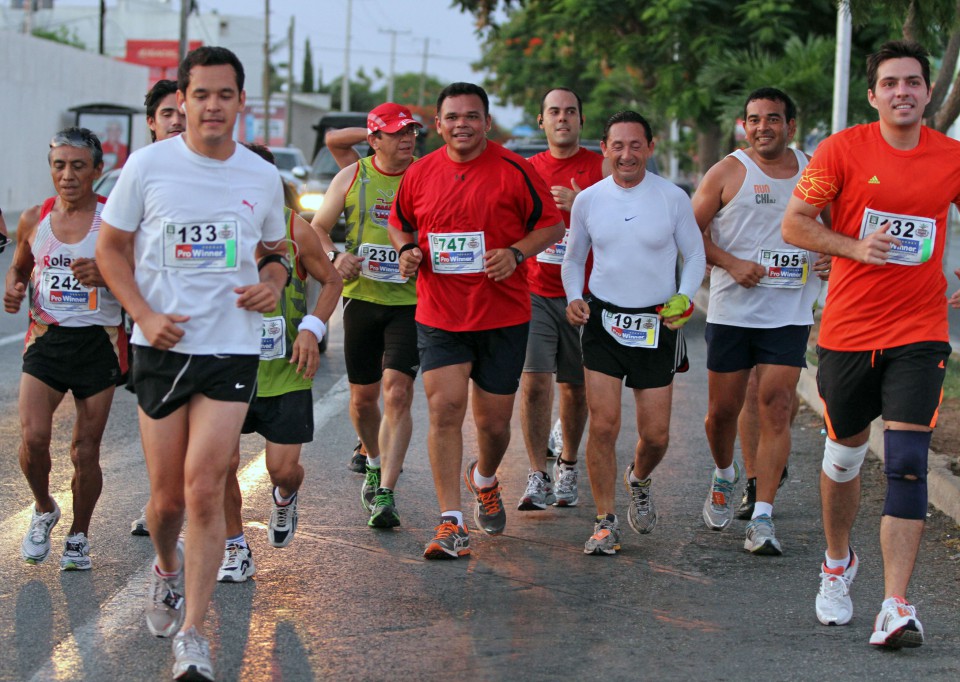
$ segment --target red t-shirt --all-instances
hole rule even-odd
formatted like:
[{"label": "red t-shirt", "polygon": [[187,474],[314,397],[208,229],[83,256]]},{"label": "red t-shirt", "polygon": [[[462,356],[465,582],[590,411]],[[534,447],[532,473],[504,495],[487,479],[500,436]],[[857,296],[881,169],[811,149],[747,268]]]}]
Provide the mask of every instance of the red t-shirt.
[{"label": "red t-shirt", "polygon": [[531,314],[525,262],[507,279],[494,283],[483,271],[483,251],[512,246],[530,231],[559,224],[561,217],[545,184],[525,159],[488,140],[485,149],[479,157],[467,163],[456,163],[450,159],[444,146],[409,167],[399,188],[389,219],[390,226],[409,232],[417,232],[417,242],[424,255],[418,274],[416,319],[420,323],[449,331],[475,331],[512,326],[529,321]]},{"label": "red t-shirt", "polygon": [[832,230],[860,239],[885,220],[892,223],[888,233],[899,237],[903,245],[890,254],[922,261],[912,265],[892,260],[879,267],[840,257],[834,257],[818,343],[827,349],[846,351],[876,350],[924,341],[948,341],[946,282],[942,270],[949,203],[960,203],[960,142],[924,126],[918,145],[910,151],[895,150],[882,137],[878,123],[856,126],[833,135],[822,142],[795,189],[793,195],[814,206],[830,204]]},{"label": "red t-shirt", "polygon": [[[547,150],[528,159],[548,187],[561,186],[572,188],[571,180],[575,181],[579,189],[584,189],[602,179],[603,156],[582,147],[573,157],[557,159]],[[564,297],[565,293],[561,279],[560,271],[569,231],[570,212],[560,210],[567,231],[562,242],[550,247],[533,259],[528,270],[528,279],[531,293],[546,297]],[[586,272],[588,278],[593,259],[588,257]]]}]

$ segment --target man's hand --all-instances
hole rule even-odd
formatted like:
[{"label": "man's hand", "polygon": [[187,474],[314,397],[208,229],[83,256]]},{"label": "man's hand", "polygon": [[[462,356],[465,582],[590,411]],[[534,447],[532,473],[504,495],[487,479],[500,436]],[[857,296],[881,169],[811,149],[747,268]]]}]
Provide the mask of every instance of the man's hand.
[{"label": "man's hand", "polygon": [[570,181],[571,189],[560,185],[551,186],[550,191],[554,199],[557,208],[563,211],[570,212],[575,198],[581,189],[576,183],[573,177]]},{"label": "man's hand", "polygon": [[234,288],[234,292],[239,295],[236,303],[237,307],[250,311],[264,313],[268,313],[274,310],[280,298],[281,293],[272,282],[260,282],[256,284],[238,287]]},{"label": "man's hand", "polygon": [[175,346],[184,335],[184,330],[177,324],[190,320],[189,316],[174,314],[165,314],[152,311],[136,320],[137,325],[152,347],[165,351]]},{"label": "man's hand", "polygon": [[26,295],[26,285],[22,282],[17,282],[11,287],[7,287],[3,299],[5,312],[10,313],[15,313],[19,312],[20,306]]},{"label": "man's hand", "polygon": [[658,307],[657,311],[665,325],[668,329],[675,330],[679,329],[688,322],[692,315],[694,308],[692,301],[685,295],[679,293],[674,295],[663,305]]},{"label": "man's hand", "polygon": [[305,379],[313,379],[320,365],[319,340],[312,331],[304,330],[298,333],[292,348],[290,363],[297,365],[297,373],[302,375]]},{"label": "man's hand", "polygon": [[828,254],[818,254],[818,257],[813,266],[813,272],[823,281],[828,281],[832,266],[832,257]]},{"label": "man's hand", "polygon": [[736,259],[732,266],[726,268],[727,271],[740,286],[746,288],[752,288],[758,285],[759,281],[767,274],[765,268],[758,263],[742,259]]},{"label": "man's hand", "polygon": [[882,265],[887,262],[890,250],[895,246],[900,246],[900,240],[886,233],[890,226],[889,221],[885,221],[877,230],[858,242],[852,255],[853,259],[866,264]]},{"label": "man's hand", "polygon": [[492,249],[487,251],[484,255],[484,270],[488,277],[495,282],[500,282],[512,275],[518,266],[514,252],[509,249]]},{"label": "man's hand", "polygon": [[408,249],[399,255],[399,271],[402,277],[409,278],[415,276],[423,258],[423,254],[419,247],[415,247],[412,249]]},{"label": "man's hand", "polygon": [[70,267],[75,278],[83,285],[89,287],[105,287],[106,283],[103,279],[95,260],[88,258],[77,258],[71,262]]},{"label": "man's hand", "polygon": [[588,304],[582,299],[576,299],[567,305],[566,312],[567,321],[574,326],[584,326],[588,321],[590,314],[590,310]]},{"label": "man's hand", "polygon": [[344,281],[352,280],[360,276],[362,268],[362,263],[364,259],[358,257],[354,254],[347,252],[338,253],[334,262],[336,268]]}]

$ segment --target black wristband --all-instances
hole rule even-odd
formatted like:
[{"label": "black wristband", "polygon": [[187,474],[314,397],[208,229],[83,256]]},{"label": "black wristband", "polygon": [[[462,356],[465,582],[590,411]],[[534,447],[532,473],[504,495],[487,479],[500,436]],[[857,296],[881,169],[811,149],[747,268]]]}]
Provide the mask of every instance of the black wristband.
[{"label": "black wristband", "polygon": [[292,280],[292,268],[287,258],[278,254],[268,254],[259,261],[257,266],[259,272],[267,265],[274,262],[280,263],[285,269],[287,273],[287,278],[284,287],[289,286]]},{"label": "black wristband", "polygon": [[417,248],[417,244],[415,242],[411,242],[403,245],[398,251],[398,257],[404,253],[405,251]]}]

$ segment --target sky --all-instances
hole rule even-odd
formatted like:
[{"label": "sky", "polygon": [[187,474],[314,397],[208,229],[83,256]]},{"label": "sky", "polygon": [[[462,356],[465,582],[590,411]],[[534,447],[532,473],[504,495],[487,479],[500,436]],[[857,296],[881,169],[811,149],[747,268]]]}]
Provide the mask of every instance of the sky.
[{"label": "sky", "polygon": [[[425,39],[429,39],[427,72],[444,82],[465,81],[481,83],[485,75],[473,71],[470,64],[480,59],[481,38],[476,34],[474,17],[450,7],[451,0],[352,0],[350,72],[354,74],[361,65],[369,76],[377,67],[385,74],[389,73],[391,36],[380,31],[397,30],[395,73],[421,72]],[[295,13],[294,64],[298,82],[303,61],[305,37],[310,37],[314,68],[322,68],[323,79],[326,84],[343,74],[348,0],[270,0],[270,30],[275,43],[285,39],[291,15]],[[223,14],[262,16],[266,0],[196,0],[202,13],[215,10]],[[514,107],[500,107],[491,101],[492,112],[500,126],[509,127],[519,122],[522,113]],[[55,0],[58,6],[96,4],[95,0]],[[274,61],[286,61],[286,48],[274,54]],[[173,7],[179,7],[179,0],[170,0]],[[108,9],[117,0],[108,0]]]}]

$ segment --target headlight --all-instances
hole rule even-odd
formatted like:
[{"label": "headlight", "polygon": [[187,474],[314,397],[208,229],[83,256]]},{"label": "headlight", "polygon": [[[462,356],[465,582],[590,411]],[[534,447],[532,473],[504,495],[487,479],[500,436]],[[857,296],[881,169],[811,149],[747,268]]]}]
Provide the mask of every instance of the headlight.
[{"label": "headlight", "polygon": [[299,202],[302,210],[309,211],[318,211],[322,204],[324,197],[324,193],[309,193],[301,195]]}]

